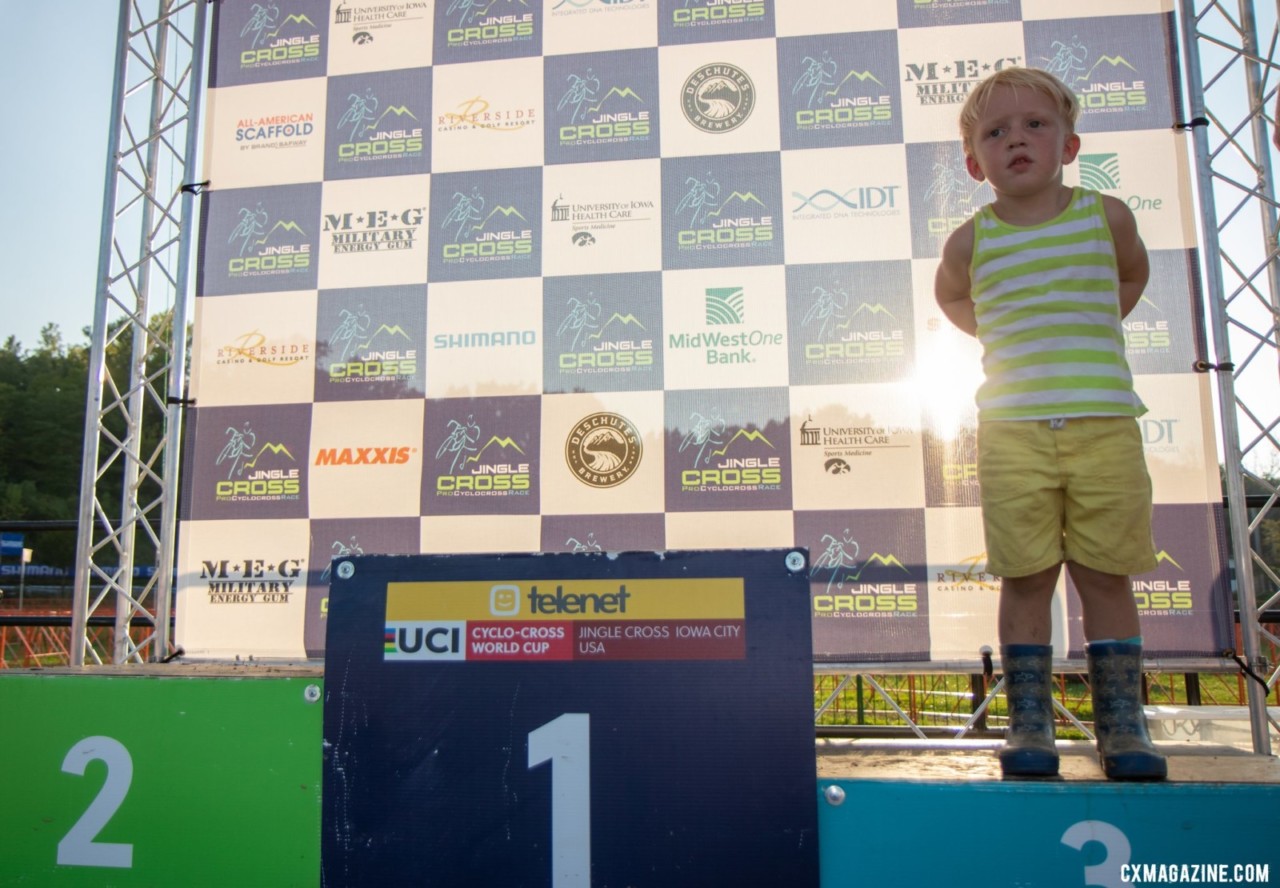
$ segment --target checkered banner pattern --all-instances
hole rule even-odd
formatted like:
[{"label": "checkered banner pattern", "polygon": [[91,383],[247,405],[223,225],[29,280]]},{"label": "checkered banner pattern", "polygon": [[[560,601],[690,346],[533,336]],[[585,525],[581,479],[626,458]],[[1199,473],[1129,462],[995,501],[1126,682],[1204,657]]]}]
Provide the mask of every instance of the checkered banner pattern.
[{"label": "checkered banner pattern", "polygon": [[[974,469],[977,344],[948,325],[934,303],[931,284],[944,237],[992,195],[966,175],[957,127],[958,107],[973,84],[1003,65],[1052,69],[1081,95],[1083,148],[1067,179],[1120,197],[1133,209],[1152,258],[1152,283],[1125,327],[1130,362],[1149,412],[1140,420],[1156,491],[1158,570],[1133,581],[1150,653],[1166,657],[1211,655],[1228,646],[1229,608],[1208,384],[1191,367],[1203,348],[1186,137],[1172,127],[1181,115],[1171,0],[446,0],[221,0],[216,9],[208,101],[192,391],[179,558],[177,639],[192,658],[323,656],[330,558],[334,555],[792,547],[810,549],[815,662],[969,661],[995,640],[996,581],[986,570]],[[1080,615],[1065,582],[1055,610],[1059,651],[1081,651]]]}]

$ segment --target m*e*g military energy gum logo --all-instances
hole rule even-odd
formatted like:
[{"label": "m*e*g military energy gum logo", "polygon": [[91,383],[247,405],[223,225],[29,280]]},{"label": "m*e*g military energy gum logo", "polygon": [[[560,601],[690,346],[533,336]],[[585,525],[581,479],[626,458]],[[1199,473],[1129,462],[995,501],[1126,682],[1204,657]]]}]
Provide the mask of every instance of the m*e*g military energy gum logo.
[{"label": "m*e*g military energy gum logo", "polygon": [[642,456],[641,438],[636,426],[626,418],[614,413],[600,412],[585,417],[575,424],[566,441],[566,460],[575,477],[583,483],[593,487],[604,488],[617,486],[632,476],[638,467]]}]

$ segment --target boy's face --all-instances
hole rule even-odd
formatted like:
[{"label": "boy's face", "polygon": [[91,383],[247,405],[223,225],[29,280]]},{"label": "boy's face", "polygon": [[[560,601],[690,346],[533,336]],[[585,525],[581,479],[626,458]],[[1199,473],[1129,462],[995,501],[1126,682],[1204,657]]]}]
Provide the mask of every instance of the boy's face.
[{"label": "boy's face", "polygon": [[970,139],[971,153],[966,158],[966,166],[971,176],[978,181],[989,181],[998,194],[1024,196],[1061,184],[1062,167],[1074,160],[1080,145],[1079,137],[1073,133],[1050,97],[1034,88],[1000,85],[993,89],[986,107],[976,122]]}]

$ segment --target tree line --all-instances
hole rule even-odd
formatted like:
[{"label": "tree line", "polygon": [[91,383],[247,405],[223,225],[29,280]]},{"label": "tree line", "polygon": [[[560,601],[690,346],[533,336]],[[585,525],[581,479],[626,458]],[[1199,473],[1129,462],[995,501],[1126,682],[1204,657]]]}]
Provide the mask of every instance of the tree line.
[{"label": "tree line", "polygon": [[[33,347],[26,347],[11,334],[0,347],[0,521],[74,520],[78,519],[89,371],[91,330],[83,329],[83,343],[68,343],[57,324],[47,324]],[[24,532],[24,546],[33,549],[33,560],[38,564],[71,568],[75,563],[76,531],[42,530]],[[118,520],[122,501],[124,468],[120,460],[99,467],[98,497],[113,522]],[[132,347],[131,335],[115,336],[124,322],[120,321],[108,332],[105,358],[111,378],[121,385],[127,380]],[[148,399],[144,406],[141,453],[150,454],[163,438],[163,407]],[[102,420],[110,434],[120,437],[126,428],[125,417],[115,410]],[[154,564],[154,547],[139,534],[135,563]],[[157,315],[149,324],[155,335],[168,337],[169,316]],[[159,487],[145,479],[138,498],[145,503],[159,495]],[[149,360],[148,373],[160,372],[161,357]]]}]

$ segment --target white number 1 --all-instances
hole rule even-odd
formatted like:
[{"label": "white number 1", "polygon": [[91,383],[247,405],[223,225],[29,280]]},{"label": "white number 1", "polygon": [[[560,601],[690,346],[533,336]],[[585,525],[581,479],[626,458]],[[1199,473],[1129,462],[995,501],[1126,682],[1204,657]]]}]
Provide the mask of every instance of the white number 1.
[{"label": "white number 1", "polygon": [[590,888],[591,875],[590,796],[590,718],[588,714],[567,713],[530,732],[528,736],[528,769],[533,769],[549,761],[551,765],[551,816],[552,888]]}]

